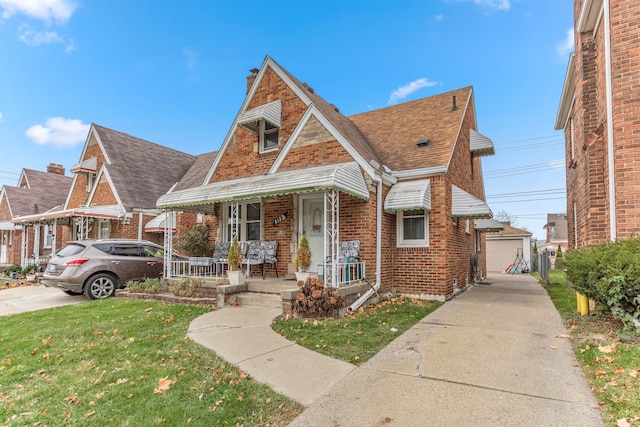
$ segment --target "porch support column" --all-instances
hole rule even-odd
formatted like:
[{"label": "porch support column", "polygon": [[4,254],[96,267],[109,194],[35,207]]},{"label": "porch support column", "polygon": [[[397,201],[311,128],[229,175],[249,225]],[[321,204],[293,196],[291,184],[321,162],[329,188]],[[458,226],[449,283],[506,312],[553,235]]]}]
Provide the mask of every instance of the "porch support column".
[{"label": "porch support column", "polygon": [[34,250],[33,252],[34,264],[37,265],[40,257],[40,241],[41,227],[40,223],[36,223],[35,225],[34,223]]},{"label": "porch support column", "polygon": [[173,243],[173,212],[169,211],[164,211],[165,218],[164,241],[164,260],[163,273],[165,278],[172,278],[172,257],[173,251],[172,247]]},{"label": "porch support column", "polygon": [[[324,246],[328,249],[328,256],[330,260],[330,266],[325,265],[325,280],[327,284],[333,287],[338,287],[340,275],[339,266],[339,202],[339,192],[334,189],[325,191],[324,208],[325,212],[324,216],[325,226]],[[327,268],[329,266],[330,275],[326,274]]]},{"label": "porch support column", "polygon": [[240,233],[239,224],[240,220],[239,216],[239,206],[238,202],[233,202],[231,205],[231,219],[230,217],[231,223],[231,242],[236,235],[240,241]]},{"label": "porch support column", "polygon": [[28,234],[27,230],[28,226],[27,224],[24,224],[22,228],[21,249],[21,256],[20,263],[23,269],[26,265],[26,259],[28,248]]}]

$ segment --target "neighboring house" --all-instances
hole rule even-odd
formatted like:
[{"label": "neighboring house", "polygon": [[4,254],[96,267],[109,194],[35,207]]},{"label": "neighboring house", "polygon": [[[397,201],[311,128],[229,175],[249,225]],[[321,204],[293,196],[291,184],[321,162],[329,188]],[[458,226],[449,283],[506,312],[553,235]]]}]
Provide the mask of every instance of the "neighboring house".
[{"label": "neighboring house", "polygon": [[163,212],[155,208],[156,200],[179,182],[198,159],[191,155],[94,124],[92,123],[78,163],[70,169],[74,174],[73,181],[63,200],[63,206],[42,214],[13,217],[14,224],[66,225],[65,240],[89,238],[126,238],[143,239],[163,244],[163,234],[155,232],[158,228],[152,223],[145,231],[145,226]]},{"label": "neighboring house", "polygon": [[575,52],[570,57],[555,126],[557,130],[564,129],[566,143],[568,235],[569,247],[576,248],[640,234],[640,177],[638,166],[640,155],[640,102],[637,94],[640,83],[640,62],[637,57],[640,46],[640,17],[637,0],[574,0],[574,32]]},{"label": "neighboring house", "polygon": [[544,243],[538,245],[539,251],[544,251],[553,252],[554,256],[559,245],[565,253],[568,249],[568,240],[567,217],[566,213],[560,213],[556,214],[547,214],[547,222],[543,227],[546,231],[546,238]]},{"label": "neighboring house", "polygon": [[[211,214],[212,233],[217,241],[230,241],[235,234],[242,241],[262,240],[277,241],[277,267],[269,267],[267,274],[292,277],[296,246],[301,236],[306,234],[312,250],[312,269],[323,270],[337,256],[339,242],[360,241],[359,254],[366,267],[366,276],[385,290],[427,298],[446,299],[464,288],[471,281],[470,260],[475,252],[483,272],[486,261],[482,230],[474,230],[474,218],[491,218],[491,210],[486,206],[480,156],[494,154],[493,142],[477,132],[473,89],[467,87],[446,93],[348,117],[323,99],[307,84],[302,83],[267,56],[260,69],[254,69],[248,79],[246,97],[201,185],[174,189],[158,199],[157,208],[172,211]],[[324,280],[337,286],[337,277],[327,274]]]},{"label": "neighboring house", "polygon": [[34,215],[40,215],[51,209],[59,208],[63,204],[72,182],[72,178],[65,175],[65,170],[61,165],[50,163],[47,168],[47,172],[23,169],[19,178],[17,187],[9,186],[3,186],[0,192],[0,267],[13,264],[19,264],[23,266],[39,263],[41,258],[49,255],[54,247],[61,242],[60,228],[53,227],[49,225],[32,224],[16,225],[12,220],[21,216]]},{"label": "neighboring house", "polygon": [[509,222],[503,222],[503,229],[497,232],[493,232],[486,235],[487,271],[492,272],[504,272],[510,265],[517,265],[520,272],[531,271],[531,239],[532,233],[528,231],[511,226]]}]

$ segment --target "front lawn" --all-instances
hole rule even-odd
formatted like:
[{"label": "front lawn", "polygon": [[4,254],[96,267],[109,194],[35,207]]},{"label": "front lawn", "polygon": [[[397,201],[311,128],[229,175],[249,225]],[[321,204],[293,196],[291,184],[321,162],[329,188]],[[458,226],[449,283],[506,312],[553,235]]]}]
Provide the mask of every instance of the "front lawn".
[{"label": "front lawn", "polygon": [[195,306],[171,305],[150,301],[113,298],[88,303],[2,317],[0,331],[0,423],[4,425],[79,425],[148,426],[158,425],[231,426],[282,426],[291,421],[304,408],[256,381],[209,350],[185,338],[189,322],[210,309]]},{"label": "front lawn", "polygon": [[409,299],[402,297],[394,297],[390,299],[363,309],[352,315],[337,319],[314,320],[293,318],[281,318],[275,321],[273,325],[274,330],[290,340],[300,345],[337,359],[356,364],[363,363],[377,353],[388,344],[442,304],[438,302]]},{"label": "front lawn", "polygon": [[550,284],[545,287],[571,334],[577,358],[601,406],[603,419],[607,426],[640,426],[640,335],[623,331],[621,322],[613,318],[605,308],[598,308],[589,315],[581,317],[577,312],[576,293],[565,284],[564,272],[560,270],[550,270]]}]

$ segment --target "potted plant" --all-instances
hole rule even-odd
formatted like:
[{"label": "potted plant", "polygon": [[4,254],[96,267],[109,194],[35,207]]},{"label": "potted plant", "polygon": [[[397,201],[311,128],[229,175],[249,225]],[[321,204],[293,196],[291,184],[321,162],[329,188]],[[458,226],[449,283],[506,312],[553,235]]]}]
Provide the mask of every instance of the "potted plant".
[{"label": "potted plant", "polygon": [[304,234],[300,239],[296,253],[295,262],[296,273],[296,278],[298,282],[303,281],[301,282],[306,283],[306,281],[311,274],[308,270],[311,264],[311,260],[312,254],[310,249],[308,240]]},{"label": "potted plant", "polygon": [[227,272],[227,276],[231,285],[239,285],[244,284],[245,278],[244,272],[240,268],[242,261],[242,251],[236,235],[229,249],[228,256],[228,261],[229,269]]}]

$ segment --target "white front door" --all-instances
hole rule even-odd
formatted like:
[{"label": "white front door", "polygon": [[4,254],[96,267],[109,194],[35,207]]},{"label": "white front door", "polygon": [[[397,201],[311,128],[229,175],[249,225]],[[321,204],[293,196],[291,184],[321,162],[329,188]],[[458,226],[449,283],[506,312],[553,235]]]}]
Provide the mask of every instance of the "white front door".
[{"label": "white front door", "polygon": [[312,254],[312,263],[310,269],[311,272],[317,272],[318,265],[324,264],[324,229],[325,225],[324,216],[324,199],[323,195],[314,195],[310,196],[300,196],[300,206],[299,239],[303,234],[307,237]]},{"label": "white front door", "polygon": [[0,245],[0,264],[6,264],[7,262],[7,255],[9,236],[10,231],[5,230],[1,230],[3,231],[0,231],[1,238]]}]

